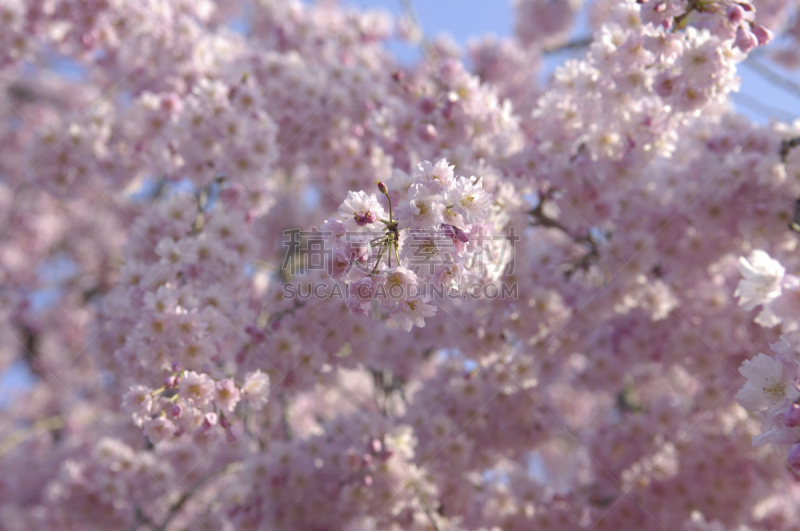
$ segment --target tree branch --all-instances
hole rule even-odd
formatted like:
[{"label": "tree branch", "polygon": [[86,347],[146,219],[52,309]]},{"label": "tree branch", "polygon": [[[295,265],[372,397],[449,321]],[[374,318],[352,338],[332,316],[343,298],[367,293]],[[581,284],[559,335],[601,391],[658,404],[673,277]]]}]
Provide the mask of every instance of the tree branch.
[{"label": "tree branch", "polygon": [[203,486],[212,479],[218,476],[223,475],[241,470],[243,467],[243,462],[234,462],[206,474],[199,479],[182,495],[176,503],[171,506],[165,519],[160,526],[155,529],[155,531],[165,531],[172,520],[183,507],[190,498]]},{"label": "tree branch", "polygon": [[58,430],[64,427],[65,421],[61,415],[58,415],[37,421],[28,427],[17,430],[0,440],[0,457],[6,454],[14,447],[28,439],[47,432]]}]

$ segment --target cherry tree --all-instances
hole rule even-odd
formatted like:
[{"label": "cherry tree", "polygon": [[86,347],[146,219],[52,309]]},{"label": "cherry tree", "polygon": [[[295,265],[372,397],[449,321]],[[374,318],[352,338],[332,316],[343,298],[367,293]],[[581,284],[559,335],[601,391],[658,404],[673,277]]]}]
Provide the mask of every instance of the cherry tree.
[{"label": "cherry tree", "polygon": [[[293,0],[0,0],[0,371],[24,369],[32,382],[0,406],[0,530],[111,530],[661,530],[706,531],[795,529],[800,518],[800,254],[800,122],[757,124],[730,105],[746,60],[791,88],[772,65],[800,69],[800,1],[777,0],[518,0],[512,38],[482,38],[465,49],[423,33],[408,1],[403,16]],[[421,58],[408,65],[386,50],[397,38],[419,48]],[[550,76],[541,74],[554,57],[564,59]]]}]

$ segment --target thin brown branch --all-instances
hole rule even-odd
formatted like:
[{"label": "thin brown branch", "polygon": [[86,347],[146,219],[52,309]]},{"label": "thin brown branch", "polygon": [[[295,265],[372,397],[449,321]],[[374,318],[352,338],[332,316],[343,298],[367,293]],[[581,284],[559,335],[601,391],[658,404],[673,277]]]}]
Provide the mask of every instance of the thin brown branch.
[{"label": "thin brown branch", "polygon": [[240,462],[234,462],[206,474],[199,479],[180,497],[176,503],[171,506],[165,519],[162,523],[155,531],[165,531],[170,523],[185,505],[190,498],[201,488],[208,482],[216,477],[241,470],[244,464]]}]

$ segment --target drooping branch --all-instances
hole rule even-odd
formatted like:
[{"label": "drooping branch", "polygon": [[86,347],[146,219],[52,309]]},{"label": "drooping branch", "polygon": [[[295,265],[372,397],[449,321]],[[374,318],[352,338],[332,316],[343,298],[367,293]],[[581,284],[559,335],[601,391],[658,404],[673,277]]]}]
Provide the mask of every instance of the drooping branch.
[{"label": "drooping branch", "polygon": [[58,415],[37,421],[28,427],[17,430],[0,440],[0,458],[16,446],[26,440],[45,433],[55,431],[64,427],[65,421],[62,416]]},{"label": "drooping branch", "polygon": [[182,509],[190,498],[201,488],[207,483],[216,477],[239,471],[243,468],[243,463],[239,462],[234,462],[206,474],[196,481],[170,508],[167,515],[161,525],[157,527],[155,531],[166,531],[167,527],[174,518]]},{"label": "drooping branch", "polygon": [[591,35],[588,36],[580,37],[569,41],[559,46],[549,49],[542,50],[545,55],[552,55],[568,51],[581,49],[589,47],[592,43],[593,39]]}]

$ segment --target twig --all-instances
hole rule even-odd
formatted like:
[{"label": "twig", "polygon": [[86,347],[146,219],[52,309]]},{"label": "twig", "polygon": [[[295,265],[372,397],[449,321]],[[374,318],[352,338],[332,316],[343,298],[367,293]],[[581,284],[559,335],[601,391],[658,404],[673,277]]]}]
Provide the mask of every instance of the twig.
[{"label": "twig", "polygon": [[217,476],[235,472],[243,468],[243,462],[234,462],[208,473],[199,479],[182,495],[176,503],[171,506],[165,519],[160,526],[155,529],[155,531],[165,531],[168,525],[191,497],[196,492],[206,483]]},{"label": "twig", "polygon": [[415,485],[415,490],[416,490],[422,505],[423,510],[428,518],[434,530],[435,531],[441,531],[440,527],[434,518],[432,513],[428,505],[426,498],[419,487],[419,485]]},{"label": "twig", "polygon": [[584,36],[586,37],[577,38],[557,47],[543,50],[544,54],[548,54],[548,55],[560,53],[566,51],[588,47],[592,44],[593,40],[592,36]]},{"label": "twig", "polygon": [[786,163],[790,150],[800,145],[800,137],[794,137],[794,138],[783,140],[781,144],[780,154],[781,160],[784,164]]},{"label": "twig", "polygon": [[549,228],[555,228],[563,232],[568,236],[572,237],[569,231],[557,221],[547,216],[543,211],[544,199],[542,199],[536,207],[532,209],[529,213],[534,219],[534,226],[541,226]]},{"label": "twig", "polygon": [[577,237],[571,234],[569,230],[557,221],[547,216],[543,211],[543,207],[545,199],[543,198],[536,207],[528,212],[534,219],[534,226],[540,226],[559,230],[569,237],[576,243],[586,246],[587,250],[586,254],[581,257],[567,268],[565,272],[566,279],[570,279],[574,273],[580,269],[586,270],[599,259],[599,251],[597,242],[590,232],[585,236]]},{"label": "twig", "polygon": [[17,445],[28,439],[47,432],[58,430],[64,427],[65,421],[61,415],[55,416],[40,420],[32,424],[31,426],[14,431],[6,437],[0,440],[0,458]]},{"label": "twig", "polygon": [[285,439],[288,441],[292,441],[292,436],[291,425],[290,427],[288,408],[289,410],[288,400],[285,393],[281,393],[280,398],[281,402],[282,416],[282,424],[283,426]]}]

